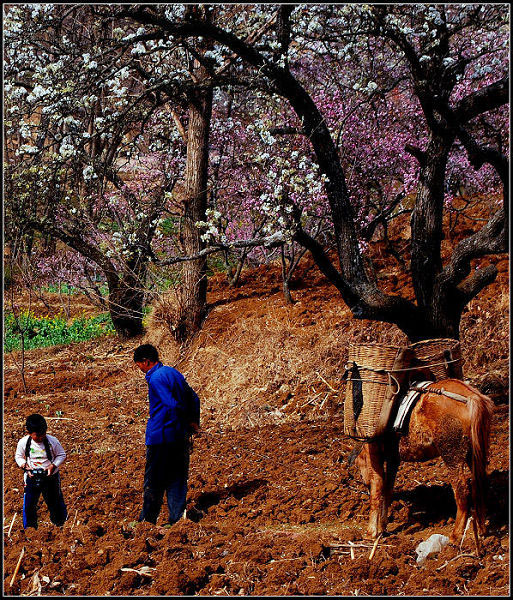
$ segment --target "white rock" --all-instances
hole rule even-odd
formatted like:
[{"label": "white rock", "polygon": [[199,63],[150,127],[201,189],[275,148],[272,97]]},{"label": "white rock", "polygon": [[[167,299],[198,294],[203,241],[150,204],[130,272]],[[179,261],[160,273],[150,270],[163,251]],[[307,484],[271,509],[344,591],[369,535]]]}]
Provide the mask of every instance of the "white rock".
[{"label": "white rock", "polygon": [[425,562],[426,558],[431,555],[439,552],[446,546],[449,541],[449,537],[439,534],[433,534],[426,540],[420,543],[415,550],[417,554],[417,563],[421,565]]}]

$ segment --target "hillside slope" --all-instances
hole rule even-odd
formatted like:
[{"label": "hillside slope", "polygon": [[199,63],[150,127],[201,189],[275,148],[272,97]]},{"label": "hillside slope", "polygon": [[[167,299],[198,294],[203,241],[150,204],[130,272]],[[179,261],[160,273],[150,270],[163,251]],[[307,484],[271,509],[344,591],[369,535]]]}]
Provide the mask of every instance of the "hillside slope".
[{"label": "hillside slope", "polygon": [[[461,326],[465,376],[476,386],[488,385],[496,401],[489,469],[491,483],[488,500],[489,532],[484,542],[485,555],[478,559],[470,531],[460,548],[449,547],[421,568],[416,565],[415,546],[433,533],[449,534],[454,521],[455,506],[445,466],[438,460],[400,466],[392,504],[389,536],[380,541],[372,562],[369,557],[371,546],[361,540],[368,514],[368,494],[356,469],[346,463],[353,443],[342,434],[342,374],[350,342],[402,343],[405,337],[391,325],[353,320],[338,294],[307,261],[301,268],[293,286],[294,305],[284,304],[278,269],[272,266],[246,271],[240,289],[229,289],[221,273],[210,280],[210,311],[203,329],[188,347],[178,348],[155,315],[145,336],[128,343],[115,338],[27,352],[28,393],[24,392],[15,363],[20,354],[6,355],[4,375],[4,533],[18,512],[10,537],[4,539],[4,592],[23,595],[41,585],[44,595],[164,595],[179,594],[222,595],[509,595],[509,531],[508,527],[509,419],[507,403],[509,297],[507,260],[496,258],[500,277],[469,305]],[[140,510],[144,461],[144,431],[147,415],[147,387],[143,375],[132,366],[133,347],[147,340],[158,345],[164,362],[178,366],[202,399],[202,429],[192,453],[187,518],[164,532],[148,524],[133,524]],[[46,506],[39,509],[41,524],[37,531],[21,529],[22,481],[13,459],[16,441],[23,435],[24,417],[34,411],[49,417],[50,432],[58,436],[69,454],[63,473],[63,488],[70,519],[60,531],[49,524]],[[386,258],[380,272],[389,288],[407,290],[407,281],[397,265]],[[13,587],[8,587],[23,546],[26,552]],[[349,542],[356,544],[352,561]]]}]

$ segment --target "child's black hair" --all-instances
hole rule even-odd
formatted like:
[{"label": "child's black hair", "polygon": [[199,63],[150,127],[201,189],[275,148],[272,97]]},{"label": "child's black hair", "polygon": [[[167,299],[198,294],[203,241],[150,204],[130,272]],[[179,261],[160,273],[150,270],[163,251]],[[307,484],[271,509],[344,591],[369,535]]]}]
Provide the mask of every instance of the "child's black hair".
[{"label": "child's black hair", "polygon": [[152,362],[159,362],[159,357],[157,349],[151,344],[145,344],[136,348],[134,352],[134,362],[141,362],[148,359]]},{"label": "child's black hair", "polygon": [[41,434],[46,433],[47,429],[47,423],[43,416],[39,414],[32,414],[27,417],[26,422],[26,428],[29,434],[34,433]]}]

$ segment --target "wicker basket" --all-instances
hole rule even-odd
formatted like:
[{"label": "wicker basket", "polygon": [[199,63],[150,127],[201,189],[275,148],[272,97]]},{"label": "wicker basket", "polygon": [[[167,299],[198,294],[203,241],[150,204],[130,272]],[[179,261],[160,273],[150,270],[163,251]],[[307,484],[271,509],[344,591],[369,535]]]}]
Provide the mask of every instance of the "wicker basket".
[{"label": "wicker basket", "polygon": [[395,398],[406,375],[407,371],[400,371],[411,365],[414,355],[411,349],[376,344],[362,345],[351,345],[349,349],[348,363],[347,367],[349,371],[344,404],[344,433],[354,438],[367,439],[375,438],[383,433],[388,422]]},{"label": "wicker basket", "polygon": [[432,372],[436,380],[450,378],[463,379],[462,358],[461,347],[459,341],[451,338],[439,338],[437,339],[427,340],[415,343],[411,345],[419,362],[422,367],[427,368]]}]

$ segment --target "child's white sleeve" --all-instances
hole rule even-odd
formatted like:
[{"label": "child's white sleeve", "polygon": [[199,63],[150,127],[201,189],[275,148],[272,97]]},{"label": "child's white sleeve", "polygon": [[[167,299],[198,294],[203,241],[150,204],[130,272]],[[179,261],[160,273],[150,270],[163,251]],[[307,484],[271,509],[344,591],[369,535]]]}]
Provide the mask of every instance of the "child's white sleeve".
[{"label": "child's white sleeve", "polygon": [[65,461],[66,457],[66,453],[57,438],[53,437],[52,442],[52,448],[53,458],[52,462],[57,468]]},{"label": "child's white sleeve", "polygon": [[25,451],[26,443],[26,438],[27,437],[23,438],[18,442],[15,454],[15,460],[19,467],[22,467],[26,461]]}]

